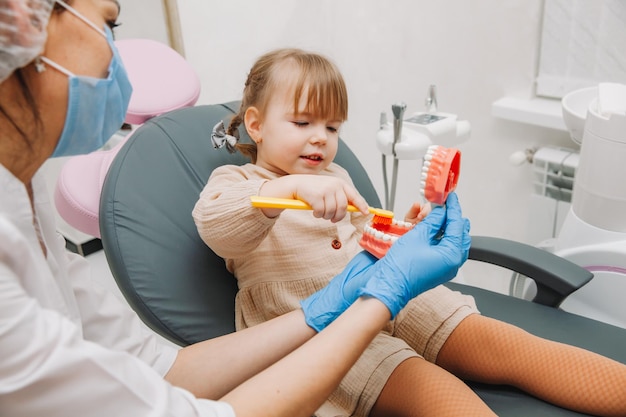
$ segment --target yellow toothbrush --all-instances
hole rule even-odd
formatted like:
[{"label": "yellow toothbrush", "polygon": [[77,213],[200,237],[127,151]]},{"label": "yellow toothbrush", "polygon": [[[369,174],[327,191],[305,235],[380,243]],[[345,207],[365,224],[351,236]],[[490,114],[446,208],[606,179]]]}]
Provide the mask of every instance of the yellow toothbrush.
[{"label": "yellow toothbrush", "polygon": [[[295,199],[291,199],[259,196],[250,196],[252,206],[258,208],[272,208],[289,209],[312,210],[312,207],[307,203],[303,201]],[[370,207],[368,207],[368,211],[374,215],[374,221],[378,223],[390,224],[394,216],[394,213],[388,210]],[[348,205],[347,210],[351,212],[359,212],[358,208],[352,205]]]}]

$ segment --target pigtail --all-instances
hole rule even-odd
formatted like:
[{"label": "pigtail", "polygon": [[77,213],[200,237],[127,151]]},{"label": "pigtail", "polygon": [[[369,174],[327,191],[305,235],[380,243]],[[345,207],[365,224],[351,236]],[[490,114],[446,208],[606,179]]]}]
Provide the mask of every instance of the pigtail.
[{"label": "pigtail", "polygon": [[[251,162],[256,163],[257,152],[256,143],[242,143],[238,140],[236,146],[235,144],[235,149],[242,153],[244,155],[250,158]],[[226,131],[227,134],[239,138],[239,133],[238,128],[243,122],[242,112],[244,111],[243,106],[242,106],[239,111],[231,120]]]},{"label": "pigtail", "polygon": [[230,121],[230,122],[226,130],[226,133],[233,136],[238,137],[239,137],[238,130],[239,125],[243,122],[242,118],[240,114],[236,114]]}]

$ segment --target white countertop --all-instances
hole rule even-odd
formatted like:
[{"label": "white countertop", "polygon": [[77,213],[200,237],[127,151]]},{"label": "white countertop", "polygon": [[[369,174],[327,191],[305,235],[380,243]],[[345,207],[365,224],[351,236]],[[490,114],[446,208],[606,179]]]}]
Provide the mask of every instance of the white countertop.
[{"label": "white countertop", "polygon": [[506,96],[499,99],[492,103],[492,115],[498,118],[527,124],[555,129],[563,131],[567,131],[563,120],[560,100],[556,99],[543,98],[537,97],[529,99]]}]

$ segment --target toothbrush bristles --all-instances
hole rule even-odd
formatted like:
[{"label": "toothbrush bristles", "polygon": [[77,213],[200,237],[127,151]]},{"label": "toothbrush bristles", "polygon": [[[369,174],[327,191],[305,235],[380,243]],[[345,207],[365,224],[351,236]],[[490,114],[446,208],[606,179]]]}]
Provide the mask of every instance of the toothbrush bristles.
[{"label": "toothbrush bristles", "polygon": [[374,208],[370,207],[369,211],[374,215],[372,221],[374,224],[385,225],[391,225],[394,217],[394,213],[392,211]]},{"label": "toothbrush bristles", "polygon": [[388,217],[375,214],[372,219],[372,224],[387,225],[391,225],[393,220],[393,219]]}]

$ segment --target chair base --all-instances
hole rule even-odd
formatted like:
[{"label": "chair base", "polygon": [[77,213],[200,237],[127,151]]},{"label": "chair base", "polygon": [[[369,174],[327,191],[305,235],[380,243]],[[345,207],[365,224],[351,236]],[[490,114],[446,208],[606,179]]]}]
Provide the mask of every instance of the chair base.
[{"label": "chair base", "polygon": [[64,236],[66,249],[72,252],[80,255],[85,257],[103,249],[102,243],[101,239],[97,238],[92,239],[83,243],[76,243]]}]

